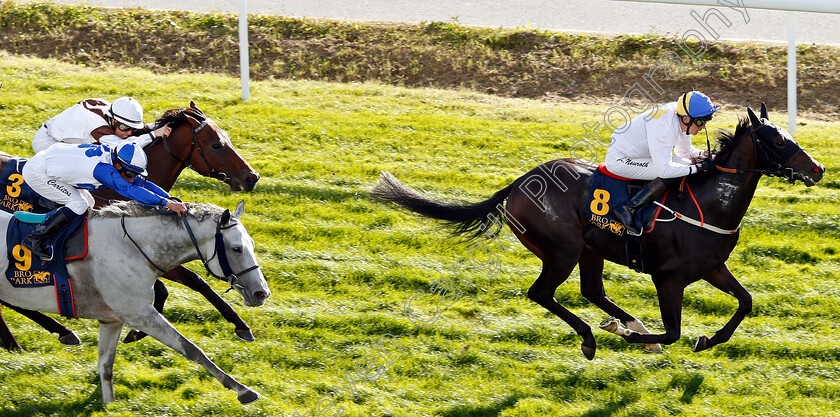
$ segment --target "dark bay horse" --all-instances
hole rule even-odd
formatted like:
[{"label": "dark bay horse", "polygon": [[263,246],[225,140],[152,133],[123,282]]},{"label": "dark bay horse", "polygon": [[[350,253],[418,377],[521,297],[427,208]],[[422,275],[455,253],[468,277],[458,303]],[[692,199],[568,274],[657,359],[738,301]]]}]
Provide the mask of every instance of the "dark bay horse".
[{"label": "dark bay horse", "polygon": [[617,331],[629,343],[670,344],[679,339],[684,288],[701,279],[738,299],[738,308],[725,326],[711,337],[700,336],[693,350],[701,351],[728,340],[742,320],[753,309],[751,296],[732,274],[725,263],[740,237],[738,231],[762,175],[783,176],[790,181],[801,180],[807,186],[812,186],[822,179],[826,168],[805,152],[788,132],[769,122],[766,107],[762,104],[761,119],[748,107],[748,119],[742,119],[733,134],[721,134],[716,160],[717,172],[688,176],[684,182],[693,195],[672,189],[666,205],[676,212],[697,215],[697,206],[702,209],[705,229],[683,221],[657,222],[653,230],[640,238],[646,272],[650,274],[657,292],[665,334],[647,334],[642,323],[614,304],[605,294],[602,275],[605,260],[624,265],[628,264],[624,239],[591,224],[585,216],[583,207],[589,196],[589,180],[597,167],[577,159],[560,159],[538,166],[483,202],[464,205],[443,203],[426,198],[385,172],[372,193],[374,197],[397,204],[415,213],[441,220],[454,227],[454,233],[476,238],[495,225],[500,226],[499,217],[506,217],[507,224],[523,245],[543,261],[542,272],[528,291],[528,297],[561,318],[583,338],[581,349],[586,358],[594,359],[596,344],[589,325],[561,305],[554,297],[556,288],[566,280],[575,267],[579,265],[581,292],[588,300],[630,328]]},{"label": "dark bay horse", "polygon": [[[145,149],[149,160],[148,179],[167,191],[171,190],[177,178],[186,167],[204,176],[216,179],[229,185],[232,191],[252,191],[260,176],[238,153],[226,132],[210,119],[191,101],[189,108],[172,109],[165,112],[161,118],[151,127],[140,130],[136,134],[143,134],[167,124],[173,129],[168,138],[158,138]],[[209,285],[202,277],[181,265],[164,273],[163,277],[180,283],[202,294],[230,322],[235,325],[235,333],[244,340],[253,341],[253,336],[249,327],[228,304]],[[9,306],[53,333],[57,333],[64,344],[78,344],[78,339],[72,331],[52,318],[38,312]],[[126,200],[110,188],[91,193],[96,197],[96,208],[101,207],[115,201]],[[0,315],[0,339],[8,350],[21,349]],[[168,293],[162,281],[156,280],[155,285],[155,307],[161,312]],[[126,338],[126,343],[142,338],[144,334],[132,331]],[[0,156],[0,171],[12,156]]]}]

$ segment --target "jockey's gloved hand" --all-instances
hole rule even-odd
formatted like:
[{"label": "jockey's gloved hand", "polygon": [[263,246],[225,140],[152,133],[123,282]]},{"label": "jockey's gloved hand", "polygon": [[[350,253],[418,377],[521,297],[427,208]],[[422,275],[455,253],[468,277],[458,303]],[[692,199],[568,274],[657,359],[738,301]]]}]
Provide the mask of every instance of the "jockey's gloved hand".
[{"label": "jockey's gloved hand", "polygon": [[700,163],[695,165],[696,170],[695,173],[713,172],[715,169],[715,165],[713,157],[708,157]]}]

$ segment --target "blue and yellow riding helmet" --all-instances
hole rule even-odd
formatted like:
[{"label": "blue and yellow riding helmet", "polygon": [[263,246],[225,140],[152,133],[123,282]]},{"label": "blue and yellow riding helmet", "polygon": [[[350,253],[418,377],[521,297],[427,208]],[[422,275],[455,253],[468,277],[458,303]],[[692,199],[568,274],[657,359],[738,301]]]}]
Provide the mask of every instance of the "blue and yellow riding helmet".
[{"label": "blue and yellow riding helmet", "polygon": [[699,91],[692,90],[681,95],[677,100],[677,115],[680,117],[689,117],[690,120],[686,128],[686,134],[689,134],[689,128],[693,122],[699,126],[704,126],[706,121],[711,120],[715,111],[720,108],[714,105],[709,97],[703,93]]}]

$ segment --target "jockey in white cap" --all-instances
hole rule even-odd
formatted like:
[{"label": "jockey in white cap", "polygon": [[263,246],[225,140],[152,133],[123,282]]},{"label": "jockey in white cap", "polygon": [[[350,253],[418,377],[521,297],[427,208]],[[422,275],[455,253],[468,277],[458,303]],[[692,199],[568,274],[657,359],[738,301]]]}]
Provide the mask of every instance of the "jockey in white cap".
[{"label": "jockey in white cap", "polygon": [[147,157],[140,147],[132,143],[121,143],[114,148],[104,145],[82,144],[57,144],[33,156],[24,166],[22,173],[25,182],[40,195],[64,206],[48,214],[47,218],[26,237],[21,244],[43,260],[52,260],[52,252],[41,244],[43,240],[55,234],[76,217],[81,215],[94,206],[94,200],[89,191],[109,187],[125,197],[130,198],[146,205],[166,207],[180,215],[187,210],[187,204],[171,199],[167,192],[145,178],[146,173]]},{"label": "jockey in white cap", "polygon": [[626,227],[628,234],[638,236],[642,232],[634,223],[635,214],[638,209],[652,202],[664,193],[668,186],[662,179],[679,178],[695,173],[710,171],[714,166],[712,158],[708,158],[707,152],[694,147],[690,137],[700,132],[718,109],[706,95],[698,91],[690,91],[680,96],[676,102],[667,103],[633,119],[627,124],[620,127],[612,134],[612,142],[606,153],[605,162],[606,167],[611,173],[632,179],[652,180],[626,204],[616,207],[615,214]]},{"label": "jockey in white cap", "polygon": [[33,137],[32,146],[35,153],[39,152],[57,143],[86,144],[106,144],[112,147],[124,142],[137,143],[141,148],[153,141],[155,137],[167,137],[171,131],[170,126],[163,126],[152,132],[138,136],[134,134],[136,130],[144,128],[142,106],[134,99],[130,97],[121,97],[110,104],[105,100],[96,98],[84,99],[45,122]]}]

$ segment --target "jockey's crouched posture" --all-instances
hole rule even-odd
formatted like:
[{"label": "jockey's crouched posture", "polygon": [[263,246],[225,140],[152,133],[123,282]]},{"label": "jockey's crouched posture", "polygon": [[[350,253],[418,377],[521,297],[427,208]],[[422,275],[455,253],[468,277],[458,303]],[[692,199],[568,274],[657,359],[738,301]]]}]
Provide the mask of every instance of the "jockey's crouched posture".
[{"label": "jockey's crouched posture", "polygon": [[677,101],[663,105],[635,118],[615,131],[612,136],[613,141],[607,151],[605,159],[606,168],[614,174],[633,179],[652,180],[626,204],[615,208],[615,213],[630,235],[638,236],[642,231],[635,225],[634,218],[639,208],[651,203],[665,192],[669,185],[662,179],[679,178],[695,173],[714,170],[714,162],[705,151],[695,148],[691,142],[691,137],[700,132],[718,109],[706,95],[698,91],[691,91],[680,96]]},{"label": "jockey's crouched posture", "polygon": [[54,211],[25,238],[21,244],[43,260],[52,260],[52,255],[47,248],[42,247],[42,241],[58,232],[74,218],[81,215],[94,206],[94,200],[89,191],[107,187],[111,188],[123,196],[151,206],[164,206],[180,215],[188,209],[186,204],[169,198],[169,194],[158,186],[145,179],[147,159],[143,149],[132,143],[121,143],[113,149],[106,145],[80,144],[56,144],[32,157],[23,168],[22,174],[25,182],[38,194],[64,206]]},{"label": "jockey's crouched posture", "polygon": [[137,143],[141,148],[152,142],[155,137],[167,137],[171,131],[170,126],[163,126],[150,133],[137,136],[136,131],[145,127],[143,120],[143,110],[138,101],[130,97],[121,97],[109,104],[105,99],[91,98],[82,100],[45,122],[33,137],[32,146],[35,154],[55,144],[60,143],[83,144],[106,144],[114,147],[123,142]]}]

